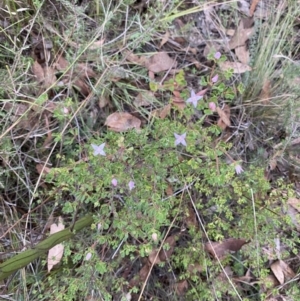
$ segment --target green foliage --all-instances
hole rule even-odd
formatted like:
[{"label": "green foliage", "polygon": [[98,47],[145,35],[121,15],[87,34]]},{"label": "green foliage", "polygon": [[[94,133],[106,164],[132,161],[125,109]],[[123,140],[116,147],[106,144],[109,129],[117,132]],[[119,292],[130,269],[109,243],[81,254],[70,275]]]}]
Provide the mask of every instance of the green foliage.
[{"label": "green foliage", "polygon": [[[30,286],[33,300],[74,300],[84,300],[90,298],[105,300],[126,300],[127,291],[140,293],[144,279],[133,285],[129,284],[149,259],[149,255],[158,248],[171,253],[167,259],[154,267],[146,289],[153,300],[174,300],[179,299],[174,290],[175,280],[187,281],[189,287],[184,300],[221,300],[225,295],[228,300],[239,300],[236,292],[223,274],[223,267],[231,267],[235,277],[245,276],[245,271],[250,270],[257,279],[255,287],[236,286],[244,300],[259,300],[260,290],[269,274],[268,264],[269,258],[263,251],[266,246],[276,248],[274,240],[288,228],[289,235],[281,237],[281,242],[287,249],[281,256],[298,253],[299,233],[291,230],[294,226],[292,218],[282,214],[282,210],[287,210],[287,199],[292,196],[293,187],[279,181],[271,184],[265,177],[265,165],[243,164],[244,172],[237,174],[236,168],[242,160],[235,162],[236,144],[224,142],[222,130],[214,123],[220,116],[209,108],[209,103],[230,105],[246,91],[242,83],[233,84],[233,70],[222,72],[218,67],[218,63],[227,60],[223,54],[218,60],[213,52],[208,55],[210,74],[199,73],[197,69],[182,69],[173,77],[161,82],[150,81],[149,88],[155,95],[167,99],[176,90],[185,101],[189,96],[191,86],[186,79],[186,74],[192,71],[196,84],[209,92],[198,103],[196,109],[188,103],[183,111],[173,108],[168,119],[154,119],[140,131],[131,130],[125,133],[106,132],[102,128],[96,132],[90,132],[93,124],[80,115],[72,116],[78,108],[80,99],[69,93],[67,98],[56,101],[52,117],[58,125],[58,132],[51,131],[51,139],[61,147],[55,148],[49,162],[54,166],[43,180],[44,193],[38,184],[33,190],[37,197],[33,202],[40,204],[44,196],[55,205],[50,211],[63,216],[69,224],[88,213],[93,213],[94,224],[65,245],[64,257],[60,265],[48,274],[44,272],[45,261],[36,266],[34,276],[27,271],[26,286]],[[80,41],[79,52],[94,40],[107,33],[106,41],[97,54],[98,61],[94,59],[92,50],[85,54],[84,61],[94,61],[94,65],[103,75],[103,82],[92,88],[100,95],[106,94],[119,109],[131,108],[132,95],[149,81],[146,69],[122,62],[122,69],[119,65],[123,52],[115,49],[133,49],[143,52],[152,40],[157,40],[155,33],[168,27],[179,11],[180,1],[169,1],[166,5],[159,1],[151,3],[143,13],[137,15],[136,10],[143,10],[142,6],[136,7],[136,1],[130,0],[113,3],[109,1],[88,1],[85,8],[70,1],[59,1],[68,13],[66,19],[73,21],[76,14],[76,26],[71,30],[70,40]],[[224,256],[219,262],[208,255],[205,245],[206,241],[221,242],[228,238],[245,239],[248,243],[238,252]],[[10,139],[2,139],[1,156],[5,164],[12,161],[11,152],[15,152]],[[94,11],[90,16],[97,16],[97,22],[103,23],[103,28],[94,30],[88,27],[84,9]],[[0,187],[6,185],[6,190],[13,190],[16,181],[11,182],[7,172],[0,170]],[[45,145],[38,138],[33,147],[44,149],[33,158],[38,162],[45,162]],[[118,67],[127,76],[106,75],[105,65]],[[99,145],[105,143],[106,156],[94,156],[91,144]],[[186,147],[182,145],[175,146],[174,133],[181,134],[186,133]],[[49,95],[45,93],[35,98],[35,103],[41,107],[50,100]],[[65,50],[68,60],[80,60],[69,45]],[[163,244],[164,238],[176,236],[175,248],[169,243]],[[296,77],[297,69],[289,68],[285,72],[291,78]],[[16,12],[19,6],[8,0],[10,12]],[[32,1],[31,7],[41,8],[42,1]],[[298,288],[292,287],[289,295],[299,295]],[[229,24],[231,18],[223,15],[222,24]],[[56,44],[66,44],[59,36]],[[10,288],[18,285],[14,278]],[[31,183],[31,178],[24,180],[18,176],[25,183]],[[128,184],[134,182],[135,186],[132,190]],[[47,202],[43,209],[52,207]],[[258,82],[255,76],[250,83]],[[157,234],[157,241],[153,239],[153,234]],[[260,91],[261,79],[256,92]],[[191,215],[196,220],[190,223]],[[111,180],[118,180],[114,186]],[[71,116],[76,124],[70,122]],[[6,90],[1,88],[0,95]],[[168,5],[170,11],[164,11]]]},{"label": "green foliage", "polygon": [[[126,258],[133,260],[136,256],[147,257],[154,246],[150,236],[154,233],[162,233],[174,220],[178,226],[185,223],[185,213],[189,205],[188,190],[197,197],[194,201],[198,210],[204,218],[209,239],[216,241],[229,237],[242,238],[248,240],[258,239],[259,244],[274,240],[273,228],[280,222],[274,214],[262,207],[261,200],[252,201],[252,195],[266,196],[270,187],[264,176],[264,169],[251,167],[238,177],[235,173],[234,164],[225,163],[225,158],[232,145],[224,143],[215,144],[216,136],[214,126],[208,127],[204,126],[203,119],[194,123],[183,121],[158,119],[150,126],[138,132],[134,130],[124,133],[109,132],[93,139],[74,151],[78,159],[66,159],[61,167],[52,169],[45,181],[53,184],[56,202],[66,215],[73,215],[77,213],[94,212],[95,222],[101,228],[88,231],[77,246],[70,245],[74,252],[80,252],[80,257],[66,251],[65,256],[72,259],[73,266],[78,266],[73,272],[63,267],[58,278],[62,279],[64,293],[58,300],[70,300],[74,295],[86,296],[92,274],[94,281],[101,283],[102,293],[112,294],[111,285],[117,287],[122,278],[112,276]],[[173,269],[181,269],[181,278],[190,280],[194,288],[187,293],[191,296],[205,295],[207,288],[188,268],[195,263],[211,268],[211,274],[217,276],[220,271],[217,265],[206,256],[202,249],[200,232],[191,227],[188,231],[188,243],[176,249],[172,259]],[[115,250],[114,260],[104,262],[95,252],[90,261],[81,261],[86,251],[92,244],[101,246],[105,244],[109,250]],[[263,257],[259,263],[253,250],[244,256],[244,265],[259,268],[263,263]],[[187,147],[175,146],[174,133],[187,133]],[[98,145],[105,142],[106,156],[93,156],[91,142]],[[189,120],[192,108],[188,107],[182,113],[182,120]],[[179,198],[175,193],[169,197],[165,194],[168,188],[173,192],[185,190]],[[223,84],[213,92],[217,96],[224,93]],[[135,181],[135,188],[130,190],[128,186],[129,181]],[[260,228],[260,237],[255,237],[256,227]],[[112,179],[118,179],[116,188],[111,183]],[[219,293],[228,291],[229,287],[220,288]],[[87,154],[87,160],[80,160],[83,154]],[[253,213],[253,206],[257,206],[257,211]],[[55,285],[51,277],[50,286]],[[272,219],[272,223],[265,222]]]}]

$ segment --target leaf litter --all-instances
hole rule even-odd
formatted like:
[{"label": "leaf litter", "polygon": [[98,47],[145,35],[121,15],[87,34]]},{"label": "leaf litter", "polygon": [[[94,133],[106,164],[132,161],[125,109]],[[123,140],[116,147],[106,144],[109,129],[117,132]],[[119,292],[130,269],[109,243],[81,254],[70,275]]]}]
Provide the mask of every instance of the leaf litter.
[{"label": "leaf litter", "polygon": [[[201,60],[196,58],[198,52],[195,47],[185,45],[192,41],[196,44],[205,46],[199,48],[200,55],[204,53],[218,53],[215,59],[220,60],[219,54],[224,53],[223,44],[229,44],[230,49],[236,56],[237,61],[219,62],[220,70],[225,71],[232,69],[235,74],[241,74],[253,70],[249,65],[249,50],[247,44],[253,33],[253,26],[247,27],[246,20],[242,18],[235,29],[227,29],[226,33],[231,30],[231,35],[227,35],[229,42],[225,40],[217,43],[210,43],[201,36],[189,38],[188,34],[199,31],[194,29],[182,34],[183,39],[174,38],[173,34],[168,31],[160,37],[159,50],[147,54],[122,51],[128,65],[143,68],[153,73],[153,79],[158,80],[163,87],[163,82],[170,79],[177,73],[175,69],[182,66],[181,56],[183,52],[185,62],[193,62],[201,72],[206,72],[214,83],[220,81],[213,71],[211,75],[204,65]],[[69,63],[63,55],[55,54],[52,42],[44,39],[41,47],[36,47],[34,61],[31,69],[36,83],[40,89],[37,95],[41,95],[48,90],[48,97],[45,102],[45,110],[50,100],[59,95],[55,89],[59,89],[63,100],[69,96],[68,91],[70,85],[74,90],[72,96],[76,95],[81,101],[86,99],[93,91],[94,80],[100,76],[90,61]],[[161,104],[161,108],[157,108],[152,104],[160,102],[162,93],[146,90],[133,97],[133,107],[128,103],[126,112],[111,112],[113,105],[111,104],[112,90],[119,87],[112,85],[95,100],[105,119],[105,124],[109,130],[116,132],[125,132],[133,129],[138,130],[142,127],[142,117],[135,113],[135,108],[144,107],[149,108],[150,115],[164,119],[173,114],[175,108],[182,110],[186,107],[186,103],[191,103],[195,109],[199,100],[211,94],[211,89],[195,85],[198,79],[193,77],[183,89],[189,88],[193,93],[190,98],[183,98],[181,89],[175,88],[170,94],[170,99]],[[176,249],[177,236],[171,234],[165,242],[169,247],[160,251],[155,247],[135,277],[131,278],[130,287],[138,286],[145,281],[152,265],[157,265],[164,262],[169,262]],[[229,238],[216,242],[204,243],[205,250],[213,257],[223,258],[231,252],[239,252],[248,242],[244,239]],[[224,131],[229,129],[234,121],[235,113],[229,105],[219,106],[218,100],[207,105],[217,119],[216,124]],[[204,8],[202,20],[198,21],[210,32],[212,38],[220,30],[215,21],[214,14],[219,9],[212,5]],[[292,269],[281,259],[272,264],[270,268],[281,285],[295,275]],[[255,16],[258,10],[266,12],[259,15],[265,15],[269,13],[259,1],[253,1],[250,8],[249,1],[240,1],[241,5],[238,9],[250,17]],[[62,259],[59,254],[63,253],[62,247],[48,256],[48,272]],[[184,295],[189,286],[186,280],[176,282],[175,291],[180,297]],[[23,116],[28,107],[20,104],[13,108],[6,105],[5,110],[12,110],[15,116]],[[89,46],[89,50],[95,52],[105,46],[106,39],[99,38]],[[260,98],[264,100],[269,98],[271,87],[270,80],[266,80]],[[185,223],[190,227],[197,227],[197,219],[193,210],[189,209],[190,219],[186,218]],[[111,81],[116,84],[128,81],[128,77],[112,72]],[[98,145],[92,143],[91,147],[95,154],[104,156],[104,149],[105,143]],[[175,133],[175,145],[187,145],[185,138],[186,133],[180,134]],[[194,264],[189,266],[198,275],[206,270],[201,264]],[[37,173],[48,173],[51,169],[41,164],[36,164]],[[297,211],[293,213],[293,219],[297,219],[298,210],[297,201],[291,201],[287,204]],[[51,120],[57,104],[61,101],[58,96],[57,101],[49,111],[46,119]],[[135,183],[128,180],[127,189],[134,191]],[[111,180],[111,185],[117,189],[119,183],[116,177]],[[168,196],[174,195],[174,190],[170,186],[166,188]],[[227,265],[224,271],[232,277],[232,269]],[[176,50],[175,55],[173,51],[168,51],[171,43]],[[225,275],[221,274],[217,278],[221,283]],[[91,253],[87,253],[86,260],[92,260]],[[123,68],[118,66],[117,69],[127,72],[127,66]],[[102,112],[106,109],[110,112],[107,116]],[[51,263],[50,256],[56,260]],[[52,56],[56,58],[52,63]],[[145,88],[142,84],[140,89]],[[110,64],[105,60],[105,64]],[[75,92],[79,92],[79,97]],[[55,231],[59,231],[58,226]]]}]

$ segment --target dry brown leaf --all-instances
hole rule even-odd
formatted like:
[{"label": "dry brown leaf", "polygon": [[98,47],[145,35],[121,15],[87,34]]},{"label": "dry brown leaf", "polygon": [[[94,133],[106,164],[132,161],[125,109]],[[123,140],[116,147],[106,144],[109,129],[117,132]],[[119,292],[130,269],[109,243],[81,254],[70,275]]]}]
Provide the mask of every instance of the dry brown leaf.
[{"label": "dry brown leaf", "polygon": [[169,105],[164,106],[161,110],[159,114],[159,117],[162,119],[166,118],[169,114],[171,109],[171,104],[167,104]]},{"label": "dry brown leaf", "polygon": [[297,205],[295,203],[294,206],[293,206],[289,204],[288,205],[288,206],[286,214],[290,217],[291,221],[298,231],[300,231],[300,218],[298,209],[296,209],[293,207]]},{"label": "dry brown leaf", "polygon": [[295,277],[295,273],[293,271],[284,261],[280,260],[278,260],[272,264],[270,268],[281,285],[285,283],[285,279],[287,281]]},{"label": "dry brown leaf", "polygon": [[219,65],[221,69],[221,70],[226,71],[230,69],[233,69],[233,73],[243,73],[247,71],[251,71],[252,69],[251,67],[245,64],[238,62],[234,62],[226,61],[224,62],[220,62]]},{"label": "dry brown leaf", "polygon": [[147,106],[151,105],[157,101],[156,97],[155,97],[153,92],[149,91],[143,91],[138,94],[133,102],[133,103],[136,107]]},{"label": "dry brown leaf", "polygon": [[[51,143],[53,140],[52,132],[50,131],[49,131],[46,138],[43,143],[42,147],[45,148],[49,148]],[[49,172],[48,170],[47,174]]]},{"label": "dry brown leaf", "polygon": [[77,79],[76,81],[75,79],[74,86],[77,87],[82,94],[82,95],[87,96],[89,95],[91,90],[90,89],[90,88],[86,82],[84,81],[86,80],[81,79]]},{"label": "dry brown leaf", "polygon": [[243,239],[241,239],[230,238],[220,242],[213,242],[209,243],[209,242],[205,244],[205,250],[209,252],[214,258],[219,257],[217,258],[221,258],[223,257],[230,251],[236,252],[240,250],[245,243],[246,245],[247,241]]},{"label": "dry brown leaf", "polygon": [[296,275],[293,270],[289,267],[290,266],[283,261],[281,259],[280,262],[282,269],[283,270],[286,281],[288,281],[295,277]]},{"label": "dry brown leaf", "polygon": [[143,283],[147,278],[151,265],[150,267],[149,263],[146,263],[141,269],[139,272],[139,274],[130,280],[129,285],[131,287],[137,286],[140,284],[138,283]]},{"label": "dry brown leaf", "polygon": [[205,269],[202,265],[198,264],[190,264],[187,269],[191,274],[196,274],[197,272],[201,273],[206,270]]},{"label": "dry brown leaf", "polygon": [[[231,125],[230,118],[230,107],[228,105],[224,105],[223,111],[221,108],[217,107],[216,106],[216,110],[220,118],[220,119],[225,126],[225,128],[230,126]],[[219,122],[218,120],[218,125],[220,126]],[[223,130],[223,125],[221,127]]]},{"label": "dry brown leaf", "polygon": [[272,158],[269,162],[270,171],[271,170],[275,170],[275,169],[277,166],[277,159],[276,158]]},{"label": "dry brown leaf", "polygon": [[237,57],[241,63],[246,64],[248,64],[250,60],[249,51],[248,51],[246,46],[244,44],[243,46],[237,47],[235,48],[235,52]]},{"label": "dry brown leaf", "polygon": [[44,167],[44,164],[36,164],[36,169],[38,173],[39,174],[43,173],[43,175],[44,175],[48,174],[51,170],[52,169],[48,167]]},{"label": "dry brown leaf", "polygon": [[171,69],[176,67],[177,66],[177,62],[176,62],[165,52],[159,52],[157,53],[149,58],[150,59],[145,60],[144,64],[147,69],[152,72],[157,73]]},{"label": "dry brown leaf", "polygon": [[69,65],[68,61],[61,55],[60,55],[57,59],[53,66],[56,70],[61,71],[63,71],[67,69]]},{"label": "dry brown leaf", "polygon": [[238,278],[234,278],[232,279],[236,282],[251,283],[251,280],[254,278],[251,276],[251,272],[249,268],[244,276],[236,277]]},{"label": "dry brown leaf", "polygon": [[[58,244],[52,248],[48,251],[48,255],[47,262],[48,272],[50,272],[53,267],[54,266],[59,263],[62,258],[64,250],[64,245],[62,244]],[[50,235],[58,232],[64,229],[65,227],[63,223],[63,220],[60,216],[59,219],[58,224],[55,224],[55,223],[50,226]]]},{"label": "dry brown leaf", "polygon": [[172,196],[174,194],[173,189],[171,185],[168,185],[166,189],[166,195],[168,196]]},{"label": "dry brown leaf", "polygon": [[177,283],[176,282],[175,288],[175,292],[176,290],[177,295],[182,296],[183,296],[188,288],[188,282],[185,280],[183,280],[181,281]]},{"label": "dry brown leaf", "polygon": [[227,35],[232,37],[233,35],[234,37],[235,31],[234,29],[233,29],[227,29],[226,32]]},{"label": "dry brown leaf", "polygon": [[228,281],[228,277],[232,278],[233,272],[230,266],[226,266],[224,269],[224,271],[222,270],[215,279],[216,282],[226,282]]},{"label": "dry brown leaf", "polygon": [[246,28],[245,29],[243,20],[240,20],[239,24],[236,30],[234,35],[231,39],[229,43],[229,47],[230,49],[234,49],[243,45],[245,45],[245,42],[251,37],[254,32],[254,27],[248,28]]},{"label": "dry brown leaf", "polygon": [[130,51],[126,51],[125,49],[124,53],[126,58],[129,62],[139,65],[142,65],[143,64],[143,60],[137,55]]},{"label": "dry brown leaf", "polygon": [[98,103],[99,108],[103,108],[109,104],[109,96],[105,94],[103,94],[99,96]]},{"label": "dry brown leaf", "polygon": [[162,119],[164,119],[169,113],[171,108],[171,104],[169,104],[161,108],[157,109],[151,111],[150,115],[154,117],[158,117]]},{"label": "dry brown leaf", "polygon": [[104,43],[105,39],[100,39],[102,40],[95,41],[93,44],[88,47],[88,49],[93,50],[99,49]]},{"label": "dry brown leaf", "polygon": [[160,48],[169,40],[170,36],[170,32],[167,30],[165,34],[163,36],[160,44]]},{"label": "dry brown leaf", "polygon": [[158,251],[157,249],[153,249],[149,255],[148,258],[149,262],[154,265],[160,263],[161,263],[161,261],[159,257],[160,256],[157,256]]},{"label": "dry brown leaf", "polygon": [[40,64],[36,61],[35,61],[32,66],[32,71],[35,76],[38,83],[42,83],[44,80],[44,70]]},{"label": "dry brown leaf", "polygon": [[4,110],[9,111],[14,114],[9,116],[12,121],[14,121],[19,118],[16,118],[16,116],[23,116],[26,112],[28,109],[28,105],[26,104],[21,103],[5,102],[4,105]]},{"label": "dry brown leaf", "polygon": [[78,63],[76,67],[76,72],[81,78],[85,77],[90,78],[94,78],[96,77],[96,73],[86,64],[84,63]]},{"label": "dry brown leaf", "polygon": [[173,252],[175,247],[176,241],[177,236],[176,235],[172,235],[165,240],[164,245],[167,244],[168,244],[168,250],[164,249],[161,250],[159,254],[160,260],[163,261],[169,260],[169,259]]},{"label": "dry brown leaf", "polygon": [[105,124],[106,125],[108,126],[110,130],[117,132],[121,132],[129,130],[134,128],[138,130],[140,129],[141,124],[141,120],[134,116],[128,113],[124,112],[115,112],[107,117]]},{"label": "dry brown leaf", "polygon": [[171,104],[176,107],[180,110],[182,110],[186,107],[186,103],[182,98],[180,95],[180,92],[175,90],[174,92],[173,90],[173,95],[175,96],[171,98]]},{"label": "dry brown leaf", "polygon": [[191,206],[189,206],[187,215],[186,215],[185,219],[185,223],[186,223],[188,227],[196,227],[197,229],[198,225],[197,217],[196,215],[193,207]]},{"label": "dry brown leaf", "polygon": [[300,211],[300,200],[296,198],[289,198],[287,202],[288,204],[289,205],[296,209],[299,213]]},{"label": "dry brown leaf", "polygon": [[51,67],[46,66],[44,69],[44,80],[43,85],[45,89],[47,89],[55,85],[57,79],[55,74],[55,70]]}]

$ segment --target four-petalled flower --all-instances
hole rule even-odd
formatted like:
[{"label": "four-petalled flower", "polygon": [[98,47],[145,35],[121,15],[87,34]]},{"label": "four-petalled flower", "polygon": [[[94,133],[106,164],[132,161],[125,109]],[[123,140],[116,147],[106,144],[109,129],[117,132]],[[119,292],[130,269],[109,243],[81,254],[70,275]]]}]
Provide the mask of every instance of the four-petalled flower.
[{"label": "four-petalled flower", "polygon": [[204,96],[200,96],[196,94],[195,93],[192,89],[191,94],[191,96],[185,101],[188,103],[192,103],[195,108],[197,107],[198,101]]},{"label": "four-petalled flower", "polygon": [[184,133],[180,135],[176,133],[174,133],[175,139],[175,146],[179,145],[177,144],[183,144],[181,145],[187,146],[187,144],[185,140],[186,136],[186,133]]},{"label": "four-petalled flower", "polygon": [[95,156],[99,155],[106,156],[106,154],[104,150],[105,144],[106,143],[102,143],[102,144],[98,146],[94,144],[91,144],[92,147],[94,151],[93,155],[94,153],[94,157]]}]

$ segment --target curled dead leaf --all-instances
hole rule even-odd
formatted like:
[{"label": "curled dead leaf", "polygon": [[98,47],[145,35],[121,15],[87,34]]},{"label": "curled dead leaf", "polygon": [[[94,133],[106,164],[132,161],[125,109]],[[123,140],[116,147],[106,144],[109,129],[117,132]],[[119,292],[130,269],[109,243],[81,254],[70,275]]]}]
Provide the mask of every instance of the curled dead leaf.
[{"label": "curled dead leaf", "polygon": [[109,103],[109,96],[105,93],[103,93],[103,94],[99,96],[98,103],[99,108],[101,108],[101,109],[108,105]]},{"label": "curled dead leaf", "polygon": [[244,45],[238,47],[236,47],[235,50],[236,55],[240,62],[244,64],[248,64],[250,59],[249,52],[247,49],[248,48]]},{"label": "curled dead leaf", "polygon": [[169,104],[163,107],[164,108],[157,109],[151,112],[155,114],[150,114],[153,116],[157,116],[162,119],[166,118],[166,116],[168,116],[170,112],[171,108],[171,104]]},{"label": "curled dead leaf", "polygon": [[200,273],[204,271],[205,271],[205,267],[201,266],[203,265],[197,264],[191,264],[189,265],[187,270],[192,274]]},{"label": "curled dead leaf", "polygon": [[55,70],[51,67],[46,66],[44,69],[44,80],[43,85],[46,90],[55,84],[57,79],[55,74]]},{"label": "curled dead leaf", "polygon": [[162,36],[161,44],[160,42],[160,48],[169,40],[170,36],[171,35],[169,31],[167,29],[166,33]]},{"label": "curled dead leaf", "polygon": [[95,42],[90,45],[88,49],[92,50],[96,50],[100,48],[104,43],[105,39],[103,37],[103,39],[95,41]]},{"label": "curled dead leaf", "polygon": [[77,65],[75,69],[77,74],[78,74],[80,78],[86,77],[87,78],[94,78],[96,77],[96,73],[87,65],[88,64],[82,63],[77,64]]},{"label": "curled dead leaf", "polygon": [[177,235],[172,235],[165,240],[164,245],[166,245],[167,244],[169,248],[167,249],[162,248],[159,254],[159,257],[161,261],[164,261],[169,260],[170,257],[173,253],[175,247]]},{"label": "curled dead leaf", "polygon": [[209,242],[205,244],[205,250],[208,251],[215,259],[216,257],[220,258],[224,257],[229,251],[236,252],[240,250],[245,243],[246,245],[247,241],[243,239],[240,239],[230,238],[220,242]]},{"label": "curled dead leaf", "polygon": [[149,255],[148,258],[149,262],[154,265],[160,263],[161,263],[161,261],[158,255],[157,256],[158,251],[157,249],[153,249]]},{"label": "curled dead leaf", "polygon": [[177,295],[182,296],[183,296],[188,288],[188,282],[186,280],[182,280],[184,281],[181,281],[177,283],[176,282],[175,288],[175,292],[176,290]]},{"label": "curled dead leaf", "polygon": [[243,45],[245,45],[246,41],[253,35],[254,31],[254,27],[249,28],[245,28],[243,20],[240,20],[239,24],[236,30],[234,35],[230,41],[229,43],[229,47],[230,49],[234,49]]},{"label": "curled dead leaf", "polygon": [[133,103],[136,107],[147,106],[151,105],[156,102],[157,102],[157,100],[153,92],[149,91],[142,91],[144,92],[140,92],[136,97]]},{"label": "curled dead leaf", "polygon": [[24,103],[10,102],[5,102],[3,108],[4,110],[8,111],[14,115],[15,116],[9,115],[11,120],[15,121],[17,119],[14,117],[18,116],[22,116],[25,115],[25,114],[28,109],[29,105]]},{"label": "curled dead leaf", "polygon": [[224,105],[224,108],[222,109],[218,107],[216,107],[216,110],[220,118],[219,119],[217,123],[220,128],[224,130],[225,129],[231,125],[230,118],[230,107],[228,105]]},{"label": "curled dead leaf", "polygon": [[140,270],[138,275],[131,279],[129,283],[129,287],[132,287],[137,286],[141,283],[142,283],[146,280],[151,267],[148,262],[140,269]]},{"label": "curled dead leaf", "polygon": [[74,85],[82,94],[82,95],[86,96],[89,95],[90,91],[91,91],[89,86],[85,81],[84,79],[80,79],[80,78],[75,80]]},{"label": "curled dead leaf", "polygon": [[35,61],[32,66],[32,71],[35,76],[36,79],[38,83],[42,83],[44,80],[44,70],[40,64],[36,61]]},{"label": "curled dead leaf", "polygon": [[251,67],[245,64],[238,62],[234,62],[227,61],[223,62],[220,62],[219,65],[222,71],[226,71],[230,69],[233,69],[233,73],[239,73],[237,74],[243,73],[247,71],[251,71],[252,69]]},{"label": "curled dead leaf", "polygon": [[145,60],[144,64],[147,69],[155,73],[159,73],[159,72],[168,70],[176,67],[177,66],[177,62],[176,62],[165,52],[158,52],[147,60]]},{"label": "curled dead leaf", "polygon": [[275,276],[281,285],[285,283],[285,281],[289,281],[291,279],[296,275],[292,269],[282,260],[277,260],[279,261],[274,262],[270,267]]},{"label": "curled dead leaf", "polygon": [[299,212],[300,212],[300,199],[294,198],[289,198],[287,202],[287,204],[291,206]]},{"label": "curled dead leaf", "polygon": [[69,65],[68,61],[61,55],[56,59],[56,60],[54,64],[53,65],[54,68],[59,71],[63,71],[67,69]]},{"label": "curled dead leaf", "polygon": [[[48,251],[48,255],[47,262],[48,272],[50,272],[53,267],[61,261],[63,255],[64,249],[64,245],[62,244],[58,244],[52,248]],[[50,226],[50,235],[58,232],[64,229],[65,227],[63,223],[63,220],[60,216],[59,219],[58,224],[55,224],[55,223]]]},{"label": "curled dead leaf", "polygon": [[117,132],[121,132],[129,130],[134,128],[138,130],[140,129],[141,124],[141,120],[134,116],[128,113],[124,112],[115,112],[107,117],[105,124],[106,125],[108,126],[110,130]]},{"label": "curled dead leaf", "polygon": [[171,101],[172,105],[179,109],[179,110],[183,110],[186,106],[186,104],[185,99],[184,101],[180,95],[180,92],[175,90],[174,92],[173,90],[173,95],[174,95],[171,99]]},{"label": "curled dead leaf", "polygon": [[45,175],[49,173],[51,169],[51,168],[45,166],[44,168],[44,164],[36,164],[36,169],[38,173],[39,174],[43,173]]}]

